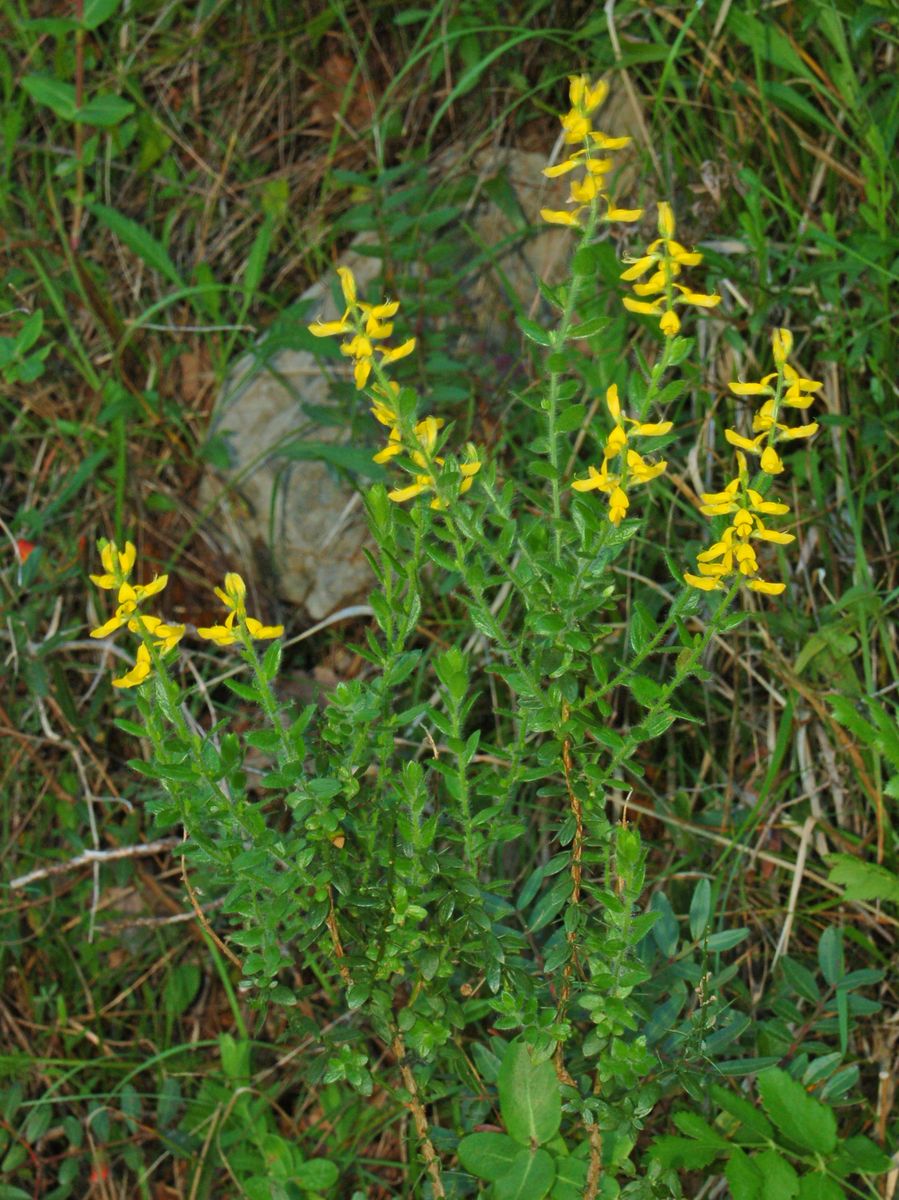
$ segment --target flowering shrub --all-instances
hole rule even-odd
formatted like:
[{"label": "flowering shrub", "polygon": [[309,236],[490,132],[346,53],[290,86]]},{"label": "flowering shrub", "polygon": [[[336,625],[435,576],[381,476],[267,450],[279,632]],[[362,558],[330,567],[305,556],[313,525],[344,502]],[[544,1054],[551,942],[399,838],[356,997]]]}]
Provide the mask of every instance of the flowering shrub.
[{"label": "flowering shrub", "polygon": [[[426,1181],[409,1195],[471,1194],[485,1180],[494,1199],[680,1196],[679,1168],[701,1169],[718,1159],[737,1197],[758,1197],[773,1171],[784,1184],[778,1194],[812,1196],[838,1156],[834,1114],[773,1060],[757,1056],[750,1020],[735,1022],[734,965],[723,959],[747,934],[715,918],[710,880],[698,880],[682,924],[661,888],[645,908],[646,853],[618,798],[645,773],[640,751],[688,714],[675,707],[675,693],[690,676],[702,677],[705,650],[736,621],[730,610],[741,586],[774,598],[787,586],[764,578],[761,551],[795,540],[766,522],[790,511],[769,493],[784,465],[776,447],[813,437],[817,425],[787,425],[784,412],[808,407],[820,386],[789,364],[794,339],[782,328],[772,334],[775,370],[757,383],[731,383],[733,396],[761,400],[749,433],[725,432],[737,455],[737,474],[721,492],[702,494],[699,512],[717,523],[713,543],[676,586],[667,611],[638,597],[627,615],[628,636],[617,644],[616,564],[651,513],[652,497],[682,445],[664,407],[680,388],[664,381],[694,350],[682,324],[715,309],[721,297],[681,282],[703,259],[676,240],[672,205],[658,203],[658,235],[641,255],[621,263],[625,310],[645,317],[654,352],[638,371],[600,357],[589,368],[576,344],[601,336],[609,319],[595,285],[596,232],[609,222],[636,222],[642,210],[619,207],[606,192],[612,153],[626,144],[592,126],[606,86],[576,75],[561,123],[569,156],[544,174],[571,174],[570,207],[541,214],[577,235],[571,278],[544,293],[556,314],[551,324],[521,318],[522,333],[545,359],[540,387],[520,397],[542,426],[528,448],[527,483],[518,483],[481,447],[459,445],[447,416],[421,415],[417,392],[394,377],[394,368],[416,350],[416,338],[394,338],[400,300],[361,300],[351,271],[337,268],[345,307],[341,319],[310,324],[315,337],[335,337],[386,441],[373,459],[407,478],[367,493],[377,584],[370,597],[376,623],[359,651],[369,670],[336,686],[325,707],[290,708],[275,692],[284,629],[247,615],[245,582],[232,571],[215,593],[228,612],[220,624],[194,630],[214,651],[236,647],[250,673],[228,686],[261,717],[239,737],[219,721],[206,733],[184,717],[175,653],[189,631],[144,611],[168,578],[132,585],[136,547],[103,544],[97,586],[117,593],[115,614],[91,634],[100,639],[124,629],[140,638],[135,666],[113,684],[133,690],[139,720],[122,726],[149,739],[154,752],[135,766],[159,785],[150,809],[159,828],[184,827],[186,869],[204,892],[221,895],[225,940],[249,1002],[300,1007],[306,972],[343,996],[347,1018],[318,1033],[314,1079],[363,1092],[390,1085],[411,1113]],[[422,591],[433,578],[460,604],[467,649],[421,645]],[[834,1174],[885,1169],[877,1147],[858,1134]],[[639,1138],[662,1099],[687,1103],[673,1118],[683,1137]],[[728,1086],[728,1061],[748,1063],[760,1099]],[[249,747],[269,756],[255,793],[249,792],[244,762]],[[576,428],[597,445],[577,466],[568,439]],[[710,1096],[721,1119],[714,1129],[696,1109]],[[532,828],[546,852],[532,862],[523,835]],[[455,1080],[464,1102],[442,1105],[446,1080]],[[702,592],[721,593],[701,621]],[[594,427],[583,398],[604,410]]]}]

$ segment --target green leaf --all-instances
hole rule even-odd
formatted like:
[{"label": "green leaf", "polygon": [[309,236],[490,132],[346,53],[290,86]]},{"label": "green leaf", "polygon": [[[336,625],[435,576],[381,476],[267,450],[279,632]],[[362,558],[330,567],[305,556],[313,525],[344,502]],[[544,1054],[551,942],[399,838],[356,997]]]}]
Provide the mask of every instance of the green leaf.
[{"label": "green leaf", "polygon": [[544,1150],[539,1149],[535,1151],[521,1150],[506,1174],[494,1183],[494,1197],[498,1200],[540,1200],[548,1194],[555,1180],[555,1167],[553,1158]]},{"label": "green leaf", "polygon": [[825,980],[832,986],[836,985],[845,974],[842,936],[842,932],[837,926],[829,926],[820,937],[818,947],[818,962]]},{"label": "green leaf", "polygon": [[[588,1172],[588,1163],[582,1159],[568,1156],[556,1158],[556,1189],[560,1185],[570,1188],[578,1189],[578,1200],[582,1197],[584,1187]],[[607,1136],[604,1132],[603,1141],[603,1159],[605,1164],[607,1160],[606,1149],[606,1140]],[[555,1197],[556,1190],[552,1193]]]},{"label": "green leaf", "polygon": [[746,927],[730,930],[725,930],[712,935],[708,938],[707,945],[709,951],[714,953],[729,950],[740,944],[748,937],[749,931]]},{"label": "green leaf", "polygon": [[273,456],[294,461],[322,461],[352,473],[362,475],[374,480],[381,480],[387,477],[384,468],[372,462],[370,450],[343,444],[309,440],[295,440],[277,449]]},{"label": "green leaf", "polygon": [[710,1165],[721,1152],[717,1147],[706,1145],[691,1139],[677,1137],[669,1135],[664,1135],[655,1139],[650,1150],[651,1155],[667,1168],[680,1168],[686,1170],[700,1170]]},{"label": "green leaf", "polygon": [[538,1144],[548,1141],[558,1132],[561,1122],[561,1100],[558,1081],[554,1068],[549,1061],[533,1064],[528,1047],[522,1042],[516,1041],[509,1044],[504,1054],[498,1080],[500,1107],[505,1125],[510,1135],[522,1144],[528,1146],[534,1141]]},{"label": "green leaf", "polygon": [[693,1138],[704,1145],[728,1152],[732,1149],[732,1143],[726,1138],[715,1130],[697,1113],[686,1111],[676,1113],[673,1118],[674,1123],[681,1133]]},{"label": "green leaf", "polygon": [[135,105],[130,101],[118,96],[110,94],[102,94],[94,97],[77,110],[73,118],[77,123],[91,125],[102,128],[110,128],[122,122],[135,111]]},{"label": "green leaf", "polygon": [[775,1150],[768,1150],[752,1155],[751,1161],[760,1172],[765,1184],[764,1200],[794,1200],[799,1190],[799,1178],[792,1165]]},{"label": "green leaf", "polygon": [[165,248],[147,231],[141,225],[110,207],[97,203],[89,203],[87,207],[89,212],[148,266],[162,275],[172,284],[183,287],[183,283]]},{"label": "green leaf", "polygon": [[833,1161],[833,1168],[838,1171],[845,1167],[846,1173],[854,1171],[877,1174],[889,1171],[893,1165],[891,1158],[869,1138],[863,1135],[856,1135],[842,1141],[836,1157]]},{"label": "green leaf", "polygon": [[761,1072],[758,1078],[759,1093],[766,1112],[779,1132],[797,1145],[820,1154],[830,1154],[836,1146],[836,1119],[831,1109],[807,1093],[801,1084],[794,1080],[781,1068],[771,1067]]},{"label": "green leaf", "polygon": [[640,653],[657,633],[658,628],[656,622],[643,603],[636,601],[633,605],[632,609],[629,634],[632,648],[635,653]]},{"label": "green leaf", "polygon": [[829,882],[845,887],[844,899],[852,901],[863,900],[884,900],[899,905],[899,877],[891,871],[877,864],[865,861],[848,854],[836,853],[827,856],[827,861],[831,869],[828,878]]},{"label": "green leaf", "polygon": [[813,1003],[817,1004],[822,997],[813,974],[803,965],[786,956],[781,960],[781,968],[785,977],[797,994]]},{"label": "green leaf", "polygon": [[762,1112],[754,1104],[744,1097],[718,1084],[712,1084],[711,1094],[718,1107],[737,1119],[751,1132],[766,1140],[773,1138],[773,1127]]},{"label": "green leaf", "polygon": [[458,1149],[459,1160],[466,1170],[477,1177],[493,1182],[501,1178],[510,1168],[521,1152],[521,1145],[506,1134],[490,1132],[482,1132],[466,1136],[459,1142]]},{"label": "green leaf", "polygon": [[327,1159],[316,1158],[309,1160],[295,1168],[291,1177],[294,1182],[307,1189],[317,1191],[323,1191],[334,1186],[339,1178],[339,1171],[336,1165]]},{"label": "green leaf", "polygon": [[699,940],[707,927],[711,909],[711,886],[708,878],[702,878],[697,883],[692,896],[689,913],[689,923],[691,935],[694,940]]},{"label": "green leaf", "polygon": [[22,77],[21,85],[25,92],[37,103],[48,107],[59,117],[64,120],[73,120],[77,111],[75,86],[53,77],[35,74]]},{"label": "green leaf", "polygon": [[556,423],[556,428],[558,433],[563,433],[570,432],[580,427],[583,422],[586,412],[586,408],[584,404],[576,403],[565,408],[560,414]]},{"label": "green leaf", "polygon": [[83,14],[79,23],[83,29],[91,31],[97,28],[114,14],[120,5],[121,0],[84,0]]},{"label": "green leaf", "polygon": [[553,342],[550,334],[540,326],[534,322],[526,318],[520,317],[517,322],[519,327],[528,339],[537,344],[544,347],[552,346]]},{"label": "green leaf", "polygon": [[[762,1200],[762,1190],[763,1178],[750,1159],[743,1151],[738,1148],[734,1147],[730,1158],[725,1169],[725,1173],[730,1189],[732,1200]],[[768,1200],[768,1194],[766,1190],[764,1200]]]},{"label": "green leaf", "polygon": [[846,1193],[835,1180],[821,1172],[815,1172],[801,1176],[798,1196],[798,1200],[847,1200]]}]

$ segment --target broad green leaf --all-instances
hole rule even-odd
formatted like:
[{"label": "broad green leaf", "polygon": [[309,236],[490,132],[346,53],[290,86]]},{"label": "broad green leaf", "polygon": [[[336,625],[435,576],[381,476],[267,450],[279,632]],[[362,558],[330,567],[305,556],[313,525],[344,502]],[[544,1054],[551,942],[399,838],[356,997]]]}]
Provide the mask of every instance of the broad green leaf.
[{"label": "broad green leaf", "polygon": [[848,854],[836,853],[828,856],[827,861],[831,869],[828,878],[829,882],[842,886],[846,889],[844,894],[845,900],[884,900],[899,905],[899,877],[891,871],[877,864],[865,861]]},{"label": "broad green leaf", "polygon": [[461,1139],[458,1146],[458,1157],[465,1170],[478,1177],[492,1182],[501,1178],[510,1168],[521,1152],[521,1144],[504,1133],[482,1132],[469,1135]]},{"label": "broad green leaf", "polygon": [[711,1090],[712,1098],[721,1109],[737,1119],[749,1130],[763,1139],[773,1138],[773,1127],[764,1114],[750,1101],[744,1097],[718,1084],[713,1084]]},{"label": "broad green leaf", "polygon": [[50,76],[36,75],[25,75],[21,81],[22,88],[35,102],[50,108],[57,116],[64,120],[72,120],[77,110],[76,93],[73,85]]},{"label": "broad green leaf", "polygon": [[162,275],[171,283],[178,286],[184,286],[176,268],[162,244],[151,234],[136,222],[108,206],[98,203],[91,203],[86,206],[91,214],[117,237],[148,266]]},{"label": "broad green leaf", "polygon": [[510,1135],[523,1145],[528,1146],[534,1141],[538,1144],[548,1141],[558,1132],[561,1122],[561,1102],[558,1079],[551,1062],[533,1063],[527,1045],[517,1041],[509,1044],[503,1056],[498,1082],[500,1105],[504,1123]]},{"label": "broad green leaf", "polygon": [[493,1193],[496,1200],[542,1200],[549,1192],[555,1180],[555,1167],[553,1158],[544,1150],[538,1148],[536,1151],[520,1150],[518,1156],[504,1175],[494,1183]]},{"label": "broad green leaf", "polygon": [[80,108],[76,112],[73,119],[78,123],[96,126],[102,128],[110,128],[120,123],[134,112],[135,106],[132,102],[122,97],[110,94],[96,95]]},{"label": "broad green leaf", "polygon": [[802,1085],[794,1080],[781,1068],[769,1067],[758,1076],[758,1088],[764,1108],[779,1133],[798,1145],[821,1154],[830,1154],[836,1146],[836,1121],[832,1110],[812,1096],[808,1095]]},{"label": "broad green leaf", "polygon": [[760,1173],[764,1181],[764,1200],[794,1200],[799,1190],[799,1178],[792,1165],[775,1150],[766,1150],[760,1153],[752,1155],[751,1160]]}]

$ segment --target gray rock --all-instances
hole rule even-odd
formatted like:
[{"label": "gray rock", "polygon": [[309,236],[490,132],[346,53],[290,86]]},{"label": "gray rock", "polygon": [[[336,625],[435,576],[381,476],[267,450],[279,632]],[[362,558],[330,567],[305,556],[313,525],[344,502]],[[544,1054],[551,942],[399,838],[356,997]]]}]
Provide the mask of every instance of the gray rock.
[{"label": "gray rock", "polygon": [[[372,575],[363,553],[368,537],[360,496],[324,461],[292,461],[282,455],[284,444],[304,438],[323,444],[346,437],[342,424],[324,425],[313,414],[334,407],[329,378],[311,351],[291,349],[271,350],[264,335],[254,352],[238,362],[223,388],[212,429],[227,439],[233,461],[225,472],[208,471],[201,487],[201,501],[230,540],[243,570],[266,561],[274,579],[268,588],[316,621],[366,594]],[[547,181],[541,174],[545,156],[513,150],[490,149],[473,157],[480,183],[503,172],[509,184],[503,208],[481,197],[478,187],[465,219],[474,231],[474,243],[484,246],[510,245],[474,279],[465,298],[465,336],[485,330],[495,321],[498,304],[508,311],[510,286],[529,315],[534,314],[537,278],[550,282],[564,278],[572,244],[572,231],[540,222],[540,207],[564,207],[569,179]],[[302,294],[310,303],[308,319],[337,319],[333,296],[335,275],[331,271]],[[380,260],[360,252],[361,242],[375,240],[366,233],[338,261],[352,269],[362,293],[381,270]],[[349,363],[339,362],[331,371],[349,378]],[[514,236],[529,224],[539,230],[525,239]],[[512,193],[522,213],[509,212]]]}]

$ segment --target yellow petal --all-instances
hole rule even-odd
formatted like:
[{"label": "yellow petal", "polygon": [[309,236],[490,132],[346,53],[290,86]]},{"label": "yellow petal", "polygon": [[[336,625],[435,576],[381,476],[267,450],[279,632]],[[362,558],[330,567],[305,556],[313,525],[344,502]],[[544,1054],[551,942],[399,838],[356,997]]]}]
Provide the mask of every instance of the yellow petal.
[{"label": "yellow petal", "polygon": [[778,328],[773,331],[772,336],[772,349],[774,361],[778,366],[782,366],[790,355],[793,345],[793,336],[790,330],[783,328]]},{"label": "yellow petal", "polygon": [[90,631],[89,636],[98,639],[107,637],[125,624],[123,619],[116,615],[108,620],[106,623]]},{"label": "yellow petal", "polygon": [[784,466],[782,461],[773,447],[768,446],[761,455],[760,464],[761,469],[767,473],[774,475],[783,472]]},{"label": "yellow petal", "polygon": [[677,314],[672,310],[668,310],[662,314],[659,324],[661,330],[666,337],[670,337],[676,335],[680,329],[681,323]]},{"label": "yellow petal", "polygon": [[681,285],[675,284],[681,294],[682,301],[695,306],[709,308],[717,306],[721,300],[721,296],[717,294],[703,294],[694,292]]},{"label": "yellow petal", "polygon": [[759,444],[762,438],[750,439],[745,437],[730,429],[725,429],[725,438],[728,443],[740,449],[746,450],[751,453],[759,453]]},{"label": "yellow petal", "polygon": [[604,217],[605,220],[626,223],[636,222],[642,218],[644,209],[627,209],[615,207],[611,203]]},{"label": "yellow petal", "polygon": [[206,640],[210,640],[218,645],[225,646],[230,645],[238,641],[238,637],[229,627],[222,625],[198,628],[196,632],[198,636]]},{"label": "yellow petal", "polygon": [[748,581],[747,586],[749,589],[763,594],[775,596],[780,595],[786,588],[786,583],[774,583],[759,579]]},{"label": "yellow petal", "polygon": [[675,230],[675,220],[671,204],[667,202],[662,201],[658,203],[658,226],[659,232],[662,237],[667,239],[673,237]]},{"label": "yellow petal", "polygon": [[134,667],[123,676],[111,681],[112,685],[119,688],[128,688],[139,685],[147,678],[151,671],[152,667],[150,656],[146,646],[142,644],[138,649]]},{"label": "yellow petal", "polygon": [[817,421],[806,425],[786,429],[783,436],[788,440],[795,440],[814,436],[820,430]]},{"label": "yellow petal", "polygon": [[348,307],[352,307],[356,304],[357,296],[357,289],[355,280],[352,271],[346,266],[337,267],[337,272],[340,278],[341,286],[345,301]]},{"label": "yellow petal", "polygon": [[684,580],[689,586],[703,591],[720,590],[721,586],[720,581],[714,578],[697,576],[689,573],[684,573]]},{"label": "yellow petal", "polygon": [[540,215],[543,220],[549,223],[572,227],[576,227],[580,224],[578,218],[580,210],[571,211],[565,210],[560,210],[540,209]]},{"label": "yellow petal", "polygon": [[637,279],[644,275],[654,264],[657,261],[654,255],[647,255],[638,259],[620,275],[621,279],[627,281]]},{"label": "yellow petal", "polygon": [[401,489],[396,489],[388,493],[388,498],[397,503],[402,503],[419,495],[428,487],[432,485],[432,481],[426,477],[425,480],[418,476],[418,482]]},{"label": "yellow petal", "polygon": [[260,640],[276,638],[282,636],[284,632],[284,625],[272,626],[266,626],[254,618],[246,617],[246,626],[249,633],[253,639]]},{"label": "yellow petal", "polygon": [[653,315],[657,315],[662,301],[661,299],[650,302],[637,300],[625,295],[622,299],[623,306],[630,311],[637,313]]},{"label": "yellow petal", "polygon": [[416,340],[414,337],[393,348],[380,348],[382,355],[382,365],[386,365],[404,358],[413,353],[416,345]]},{"label": "yellow petal", "polygon": [[318,337],[323,337],[342,334],[348,332],[352,327],[350,323],[344,319],[327,322],[319,321],[311,323],[308,327],[309,332]]},{"label": "yellow petal", "polygon": [[733,393],[738,396],[744,396],[773,395],[773,389],[761,383],[755,382],[732,382],[727,385]]},{"label": "yellow petal", "polygon": [[542,169],[542,174],[548,178],[557,178],[575,169],[581,165],[581,161],[577,155],[573,155],[560,163],[549,166]]}]

